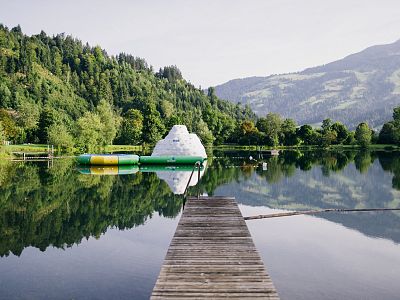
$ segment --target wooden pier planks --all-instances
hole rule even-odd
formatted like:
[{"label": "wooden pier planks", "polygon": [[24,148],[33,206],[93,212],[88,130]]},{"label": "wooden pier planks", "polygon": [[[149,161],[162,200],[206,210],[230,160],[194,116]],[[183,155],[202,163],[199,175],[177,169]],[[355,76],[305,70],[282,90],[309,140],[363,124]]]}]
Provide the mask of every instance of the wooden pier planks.
[{"label": "wooden pier planks", "polygon": [[151,299],[218,299],[222,298],[251,299],[279,299],[278,295],[254,244],[244,220],[234,198],[222,197],[201,197],[200,199],[194,198],[189,198],[169,248],[152,294]]}]

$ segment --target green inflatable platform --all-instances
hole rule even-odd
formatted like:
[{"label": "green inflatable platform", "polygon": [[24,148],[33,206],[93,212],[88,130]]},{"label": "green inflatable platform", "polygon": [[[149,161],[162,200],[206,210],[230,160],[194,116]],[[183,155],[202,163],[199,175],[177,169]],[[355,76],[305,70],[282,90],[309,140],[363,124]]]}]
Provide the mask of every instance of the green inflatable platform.
[{"label": "green inflatable platform", "polygon": [[203,163],[206,159],[200,156],[142,156],[127,154],[84,154],[77,157],[78,164],[85,165],[111,166],[116,165],[171,165],[193,165],[197,162]]},{"label": "green inflatable platform", "polygon": [[203,163],[205,159],[203,157],[197,156],[140,156],[139,161],[140,164],[158,164],[162,165],[169,164],[173,165],[180,164],[192,165],[196,163],[197,162]]}]

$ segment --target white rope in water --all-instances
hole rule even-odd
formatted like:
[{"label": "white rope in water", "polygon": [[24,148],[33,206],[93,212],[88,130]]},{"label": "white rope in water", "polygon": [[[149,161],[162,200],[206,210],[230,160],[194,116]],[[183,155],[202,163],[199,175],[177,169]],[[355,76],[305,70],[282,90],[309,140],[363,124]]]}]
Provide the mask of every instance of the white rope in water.
[{"label": "white rope in water", "polygon": [[332,208],[328,209],[317,210],[301,211],[297,211],[289,212],[277,213],[262,215],[260,215],[244,217],[244,220],[251,220],[269,218],[273,218],[290,216],[303,215],[309,215],[327,212],[364,212],[385,211],[400,211],[400,208],[376,208],[354,209],[343,209]]}]

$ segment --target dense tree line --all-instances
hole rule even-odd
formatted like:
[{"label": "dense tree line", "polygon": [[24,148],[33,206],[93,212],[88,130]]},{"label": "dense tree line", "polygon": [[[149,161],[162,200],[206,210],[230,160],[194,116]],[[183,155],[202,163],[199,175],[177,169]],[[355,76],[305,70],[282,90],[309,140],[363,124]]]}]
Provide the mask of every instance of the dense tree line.
[{"label": "dense tree line", "polygon": [[197,133],[205,143],[222,143],[232,139],[232,135],[239,123],[245,119],[256,119],[250,108],[223,101],[216,97],[213,89],[209,89],[208,95],[182,78],[182,74],[176,66],[166,66],[155,73],[145,60],[125,53],[110,57],[100,46],[92,47],[72,37],[61,34],[51,37],[42,31],[39,35],[25,36],[19,26],[10,29],[0,24],[0,134],[5,138],[15,143],[29,142],[34,143],[50,143],[66,148],[77,146],[85,149],[113,143],[131,144],[154,143],[165,135],[173,124],[185,124],[189,130]]},{"label": "dense tree line", "polygon": [[372,143],[376,143],[378,138],[373,130],[369,127],[367,123],[360,123],[354,132],[349,130],[345,125],[339,122],[334,122],[330,119],[323,120],[321,128],[315,128],[307,124],[298,126],[294,120],[290,119],[283,119],[279,114],[269,113],[264,117],[258,118],[255,124],[252,120],[245,120],[241,122],[234,136],[239,143],[243,145],[260,145],[277,146],[281,145],[288,146],[313,145],[317,145],[325,147],[332,145],[358,145],[365,147]]},{"label": "dense tree line", "polygon": [[100,46],[92,47],[72,37],[61,34],[50,37],[43,32],[29,37],[23,34],[19,26],[10,29],[0,24],[0,140],[9,140],[14,143],[50,143],[65,149],[79,148],[87,152],[96,147],[114,143],[136,145],[146,143],[153,144],[164,136],[174,124],[185,124],[190,131],[197,133],[205,144],[235,143],[245,145],[291,146],[306,145],[328,146],[338,144],[358,144],[365,147],[372,143],[400,144],[400,108],[395,109],[392,121],[385,124],[378,137],[366,123],[360,123],[354,132],[350,131],[341,123],[325,119],[320,129],[307,125],[298,126],[293,119],[284,119],[278,114],[271,113],[257,119],[248,106],[235,105],[217,97],[214,88],[209,88],[206,94],[183,79],[181,72],[176,66],[166,66],[155,73],[144,59],[123,53],[110,57]]}]

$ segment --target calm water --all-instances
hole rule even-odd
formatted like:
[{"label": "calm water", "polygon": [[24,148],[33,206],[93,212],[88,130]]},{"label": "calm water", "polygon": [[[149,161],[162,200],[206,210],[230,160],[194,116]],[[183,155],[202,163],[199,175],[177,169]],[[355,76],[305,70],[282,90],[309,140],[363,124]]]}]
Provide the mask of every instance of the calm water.
[{"label": "calm water", "polygon": [[[45,163],[20,163],[0,162],[0,299],[147,299],[150,295],[180,216],[183,199],[179,194],[186,184],[189,172],[184,170],[122,170],[127,175],[93,175],[81,173],[116,173],[113,169],[102,170],[78,169],[72,160],[62,159],[49,166]],[[400,212],[375,212],[371,213],[327,213],[316,216],[303,216],[247,221],[252,236],[282,299],[398,299],[400,294]],[[400,207],[400,152],[304,152],[288,151],[276,158],[260,157],[258,153],[244,152],[213,152],[199,184],[200,191],[207,194],[236,196],[244,216],[288,210],[303,210],[325,208],[343,208]],[[250,155],[259,161],[268,161],[268,166],[265,171],[255,162],[248,159]],[[195,194],[198,187],[191,187],[190,193]]]}]

